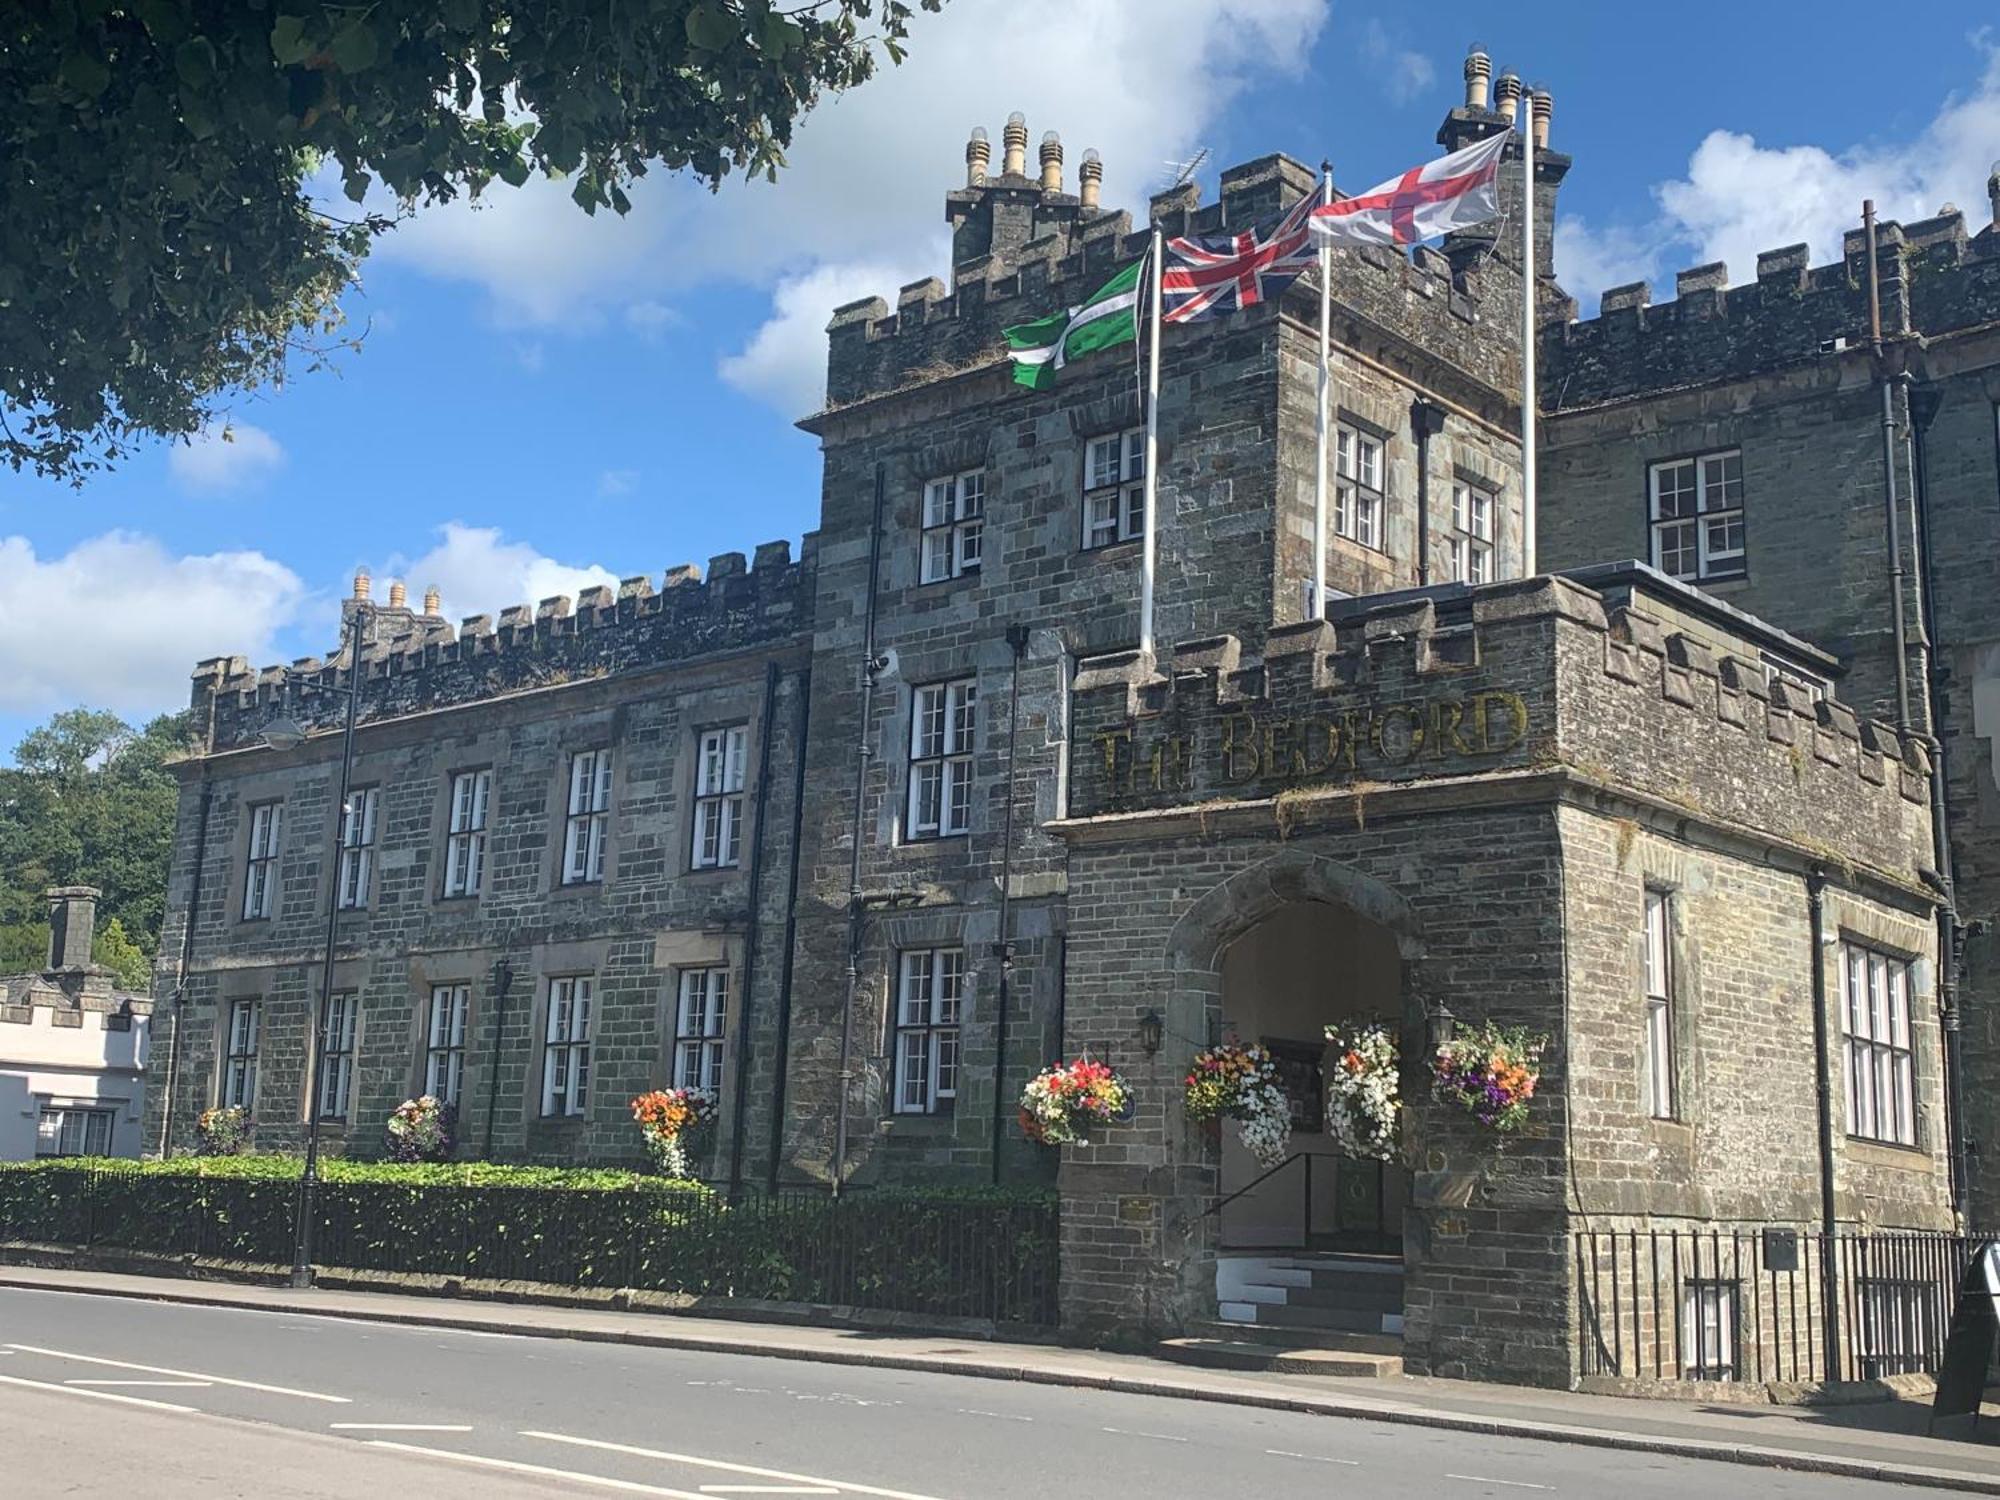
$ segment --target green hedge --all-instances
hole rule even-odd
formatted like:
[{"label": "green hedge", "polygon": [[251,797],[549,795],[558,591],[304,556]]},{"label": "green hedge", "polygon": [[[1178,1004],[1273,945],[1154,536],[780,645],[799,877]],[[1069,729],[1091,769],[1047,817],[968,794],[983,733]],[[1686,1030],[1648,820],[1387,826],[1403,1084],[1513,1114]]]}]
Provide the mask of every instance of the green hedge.
[{"label": "green hedge", "polygon": [[[606,1169],[507,1166],[483,1163],[397,1164],[328,1159],[316,1197],[315,1262],[344,1268],[858,1305],[913,1312],[1044,1323],[1055,1321],[1057,1203],[1051,1189],[861,1188],[836,1199],[820,1191],[754,1194],[730,1204],[704,1185]],[[69,1161],[0,1166],[0,1238],[289,1264],[301,1162],[285,1155],[148,1161]]]}]

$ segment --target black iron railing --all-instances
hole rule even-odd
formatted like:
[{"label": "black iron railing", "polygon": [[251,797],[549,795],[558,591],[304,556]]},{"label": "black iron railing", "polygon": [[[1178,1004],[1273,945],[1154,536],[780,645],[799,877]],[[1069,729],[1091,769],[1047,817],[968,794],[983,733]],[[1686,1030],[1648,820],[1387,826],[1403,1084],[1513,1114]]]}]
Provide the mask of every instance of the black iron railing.
[{"label": "black iron railing", "polygon": [[1849,1381],[1935,1372],[1971,1243],[1963,1238],[1934,1232],[1843,1232],[1832,1236],[1782,1226],[1582,1231],[1573,1236],[1579,1307],[1581,1373],[1641,1380]]},{"label": "black iron railing", "polygon": [[[747,1195],[732,1203],[704,1191],[668,1188],[582,1189],[326,1180],[318,1189],[315,1240],[317,1262],[325,1267],[857,1306],[888,1311],[1046,1325],[1057,1322],[1058,1215],[1054,1200],[986,1199],[890,1189],[852,1190],[839,1198],[812,1190]],[[296,1179],[151,1175],[115,1169],[0,1173],[0,1238],[289,1265]]]}]

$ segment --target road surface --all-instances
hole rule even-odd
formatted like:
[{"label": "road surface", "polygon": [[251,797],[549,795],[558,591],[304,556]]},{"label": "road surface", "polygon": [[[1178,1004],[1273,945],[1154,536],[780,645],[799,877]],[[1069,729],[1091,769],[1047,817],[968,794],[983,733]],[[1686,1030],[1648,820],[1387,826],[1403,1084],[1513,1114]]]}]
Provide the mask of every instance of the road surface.
[{"label": "road surface", "polygon": [[152,1500],[328,1500],[414,1493],[438,1500],[625,1494],[703,1500],[759,1496],[863,1496],[886,1500],[973,1500],[1080,1496],[1092,1500],[1285,1500],[1289,1497],[1575,1497],[1872,1500],[1919,1493],[1899,1486],[1669,1457],[1147,1396],[882,1369],[404,1326],[0,1288],[0,1492],[11,1500],[132,1495]]}]

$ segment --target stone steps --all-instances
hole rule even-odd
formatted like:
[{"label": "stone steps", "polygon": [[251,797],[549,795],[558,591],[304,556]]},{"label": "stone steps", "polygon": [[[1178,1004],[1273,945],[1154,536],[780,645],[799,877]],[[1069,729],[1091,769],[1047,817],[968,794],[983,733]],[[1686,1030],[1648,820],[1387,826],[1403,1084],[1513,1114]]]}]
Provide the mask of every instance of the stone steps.
[{"label": "stone steps", "polygon": [[1228,1337],[1207,1337],[1197,1335],[1163,1341],[1156,1349],[1157,1356],[1170,1361],[1205,1368],[1261,1371],[1343,1378],[1386,1379],[1402,1374],[1403,1362],[1399,1353],[1317,1346],[1295,1348]]},{"label": "stone steps", "polygon": [[1400,1355],[1402,1348],[1401,1334],[1304,1326],[1289,1326],[1261,1323],[1254,1324],[1217,1319],[1190,1323],[1187,1329],[1189,1336],[1295,1350],[1319,1348],[1379,1354]]}]

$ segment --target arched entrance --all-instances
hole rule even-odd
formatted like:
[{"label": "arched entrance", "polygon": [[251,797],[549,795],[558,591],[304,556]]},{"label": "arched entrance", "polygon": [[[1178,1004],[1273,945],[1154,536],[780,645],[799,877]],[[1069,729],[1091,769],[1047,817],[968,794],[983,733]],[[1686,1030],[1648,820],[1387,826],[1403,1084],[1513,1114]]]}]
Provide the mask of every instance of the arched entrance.
[{"label": "arched entrance", "polygon": [[1267,1047],[1278,1061],[1292,1109],[1291,1163],[1268,1174],[1228,1127],[1222,1133],[1220,1179],[1222,1249],[1279,1247],[1387,1252],[1399,1248],[1408,1177],[1398,1165],[1342,1158],[1326,1125],[1326,1079],[1336,1060],[1325,1039],[1326,1028],[1377,1019],[1401,1026],[1403,960],[1394,931],[1346,906],[1299,900],[1279,907],[1228,943],[1221,956],[1223,1033]]}]

